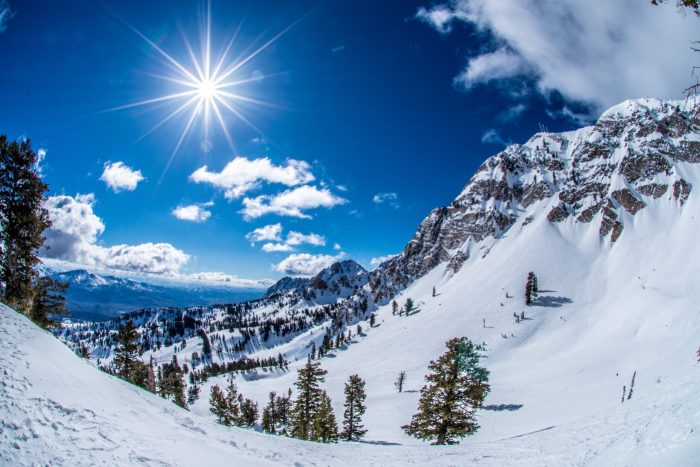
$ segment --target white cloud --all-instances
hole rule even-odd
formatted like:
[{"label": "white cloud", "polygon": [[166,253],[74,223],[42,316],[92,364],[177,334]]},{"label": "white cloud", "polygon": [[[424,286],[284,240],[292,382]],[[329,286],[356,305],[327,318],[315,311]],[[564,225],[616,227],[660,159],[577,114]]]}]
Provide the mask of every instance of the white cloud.
[{"label": "white cloud", "polygon": [[481,138],[481,142],[487,144],[493,144],[497,145],[508,146],[512,143],[503,139],[498,130],[492,128],[487,130],[483,133]]},{"label": "white cloud", "polygon": [[340,244],[338,243],[334,243],[333,248],[335,250],[341,250],[342,248]]},{"label": "white cloud", "polygon": [[46,238],[45,245],[46,252],[45,256],[73,261],[85,264],[94,264],[99,248],[96,244],[98,236],[104,232],[105,226],[101,219],[92,211],[95,203],[94,194],[78,195],[74,197],[62,195],[49,197],[44,203],[53,226],[44,232]]},{"label": "white cloud", "polygon": [[265,243],[262,247],[262,251],[267,252],[289,252],[294,251],[294,247],[292,245],[285,243]]},{"label": "white cloud", "polygon": [[116,245],[103,250],[105,254],[101,260],[103,265],[110,268],[156,274],[169,274],[178,273],[189,260],[190,256],[168,243],[150,243],[134,245]]},{"label": "white cloud", "polygon": [[544,95],[555,89],[569,100],[588,103],[600,110],[628,98],[650,97],[678,98],[689,83],[691,70],[697,57],[689,51],[689,46],[697,37],[697,18],[693,15],[679,15],[672,1],[658,7],[636,0],[600,1],[592,4],[578,0],[455,0],[417,12],[418,18],[430,22],[439,32],[447,32],[452,21],[466,21],[481,31],[490,33],[498,47],[470,59],[464,71],[457,79],[468,86],[496,79],[509,78],[526,72]]},{"label": "white cloud", "polygon": [[315,246],[322,246],[326,245],[326,240],[324,236],[317,234],[313,233],[309,234],[303,234],[299,232],[294,231],[290,231],[287,236],[285,244],[292,246],[296,246],[304,244],[307,244]]},{"label": "white cloud", "polygon": [[501,123],[506,123],[511,122],[518,119],[525,111],[527,107],[524,103],[519,103],[512,106],[501,112],[496,116],[496,120]]},{"label": "white cloud", "polygon": [[385,261],[394,257],[398,255],[393,254],[395,255],[388,255],[377,257],[375,257],[371,258],[370,263],[371,267],[374,268],[378,267],[379,265]]},{"label": "white cloud", "polygon": [[228,274],[221,272],[197,272],[199,273],[181,274],[172,276],[171,279],[192,282],[205,283],[215,285],[224,285],[235,288],[266,288],[275,283],[268,279],[257,280],[241,278],[235,275]]},{"label": "white cloud", "polygon": [[337,205],[347,203],[345,199],[337,196],[330,192],[327,188],[319,189],[315,186],[305,185],[273,195],[262,195],[255,198],[244,198],[243,201],[244,208],[241,212],[247,220],[255,219],[267,214],[275,214],[283,216],[302,218],[312,218],[303,211],[320,207],[330,208]]},{"label": "white cloud", "polygon": [[136,245],[117,245],[109,247],[102,246],[97,243],[98,237],[106,230],[102,219],[93,212],[95,201],[94,194],[80,195],[74,197],[62,195],[48,197],[45,203],[52,226],[44,232],[46,238],[45,245],[41,252],[41,256],[64,260],[86,265],[155,274],[176,274],[189,261],[189,255],[167,243],[147,243]]},{"label": "white cloud", "polygon": [[430,24],[441,33],[446,33],[451,31],[451,25],[456,19],[460,19],[460,11],[443,5],[439,5],[429,9],[422,7],[420,7],[416,15],[418,18]]},{"label": "white cloud", "polygon": [[290,187],[310,182],[316,179],[311,172],[309,164],[304,161],[290,159],[283,165],[274,165],[269,158],[248,159],[244,157],[236,157],[226,165],[221,172],[209,171],[207,166],[201,167],[190,175],[190,179],[196,183],[207,183],[224,190],[225,197],[230,200],[239,198],[247,192],[259,187],[262,182],[277,183]]},{"label": "white cloud", "polygon": [[7,27],[7,22],[14,16],[14,12],[12,11],[8,2],[4,0],[0,1],[0,33],[4,32]]},{"label": "white cloud", "polygon": [[268,225],[255,229],[246,235],[246,239],[247,239],[253,244],[260,241],[280,241],[281,239],[282,227],[280,223]]},{"label": "white cloud", "polygon": [[465,69],[455,78],[455,82],[463,86],[468,89],[477,84],[486,83],[495,80],[505,79],[527,74],[529,69],[525,61],[518,55],[510,51],[507,48],[503,47],[493,52],[483,54],[470,59]]},{"label": "white cloud", "polygon": [[172,215],[181,220],[196,222],[203,222],[211,217],[211,212],[205,208],[211,205],[209,202],[204,204],[197,204],[177,207],[171,211]]},{"label": "white cloud", "polygon": [[304,253],[290,255],[279,263],[273,265],[273,269],[284,274],[306,276],[311,276],[330,266],[341,259],[345,255],[342,252],[335,256],[325,255],[321,254],[315,255]]},{"label": "white cloud", "polygon": [[131,191],[135,190],[139,182],[145,179],[144,178],[140,170],[135,170],[127,166],[122,161],[111,163],[109,162],[105,164],[103,173],[100,178],[110,188],[116,193],[122,191],[122,190]]},{"label": "white cloud", "polygon": [[386,193],[378,193],[373,196],[373,202],[378,205],[387,205],[397,210],[400,206],[399,198],[397,193],[391,192]]}]

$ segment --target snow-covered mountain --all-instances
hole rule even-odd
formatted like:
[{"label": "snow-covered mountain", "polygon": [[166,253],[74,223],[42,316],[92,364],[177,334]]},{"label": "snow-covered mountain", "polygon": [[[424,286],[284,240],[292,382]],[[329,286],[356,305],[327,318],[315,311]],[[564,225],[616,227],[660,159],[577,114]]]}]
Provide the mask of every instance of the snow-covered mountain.
[{"label": "snow-covered mountain", "polygon": [[[694,189],[700,182],[700,100],[669,102],[646,99],[625,102],[604,113],[595,125],[563,134],[541,133],[488,159],[451,204],[430,212],[402,253],[368,273],[352,264],[334,266],[312,280],[286,279],[260,300],[229,306],[162,310],[130,316],[141,326],[145,361],[165,362],[175,356],[199,373],[209,364],[203,355],[202,328],[213,346],[212,363],[283,356],[289,365],[260,367],[235,373],[240,392],[264,405],[270,391],[282,392],[294,386],[296,371],[310,351],[322,347],[325,336],[352,335],[323,354],[322,367],[329,372],[323,385],[331,397],[336,414],[342,414],[344,382],[355,372],[367,381],[366,438],[371,444],[314,445],[216,426],[208,409],[208,393],[213,384],[224,385],[226,375],[211,375],[202,384],[202,396],[185,412],[98,372],[69,355],[15,314],[1,309],[0,344],[18,348],[17,355],[0,351],[0,363],[7,372],[11,395],[3,402],[19,421],[1,431],[0,460],[21,461],[32,455],[47,464],[56,458],[51,446],[60,445],[59,454],[91,461],[149,459],[186,464],[205,451],[216,465],[252,452],[271,464],[396,465],[694,465],[700,456],[700,368],[696,355],[700,341],[700,249],[694,247],[700,226],[700,199]],[[444,352],[446,340],[460,335],[485,345],[492,390],[478,414],[481,430],[458,446],[438,448],[408,437],[401,429],[415,410],[429,362]],[[72,324],[62,336],[72,347],[89,342],[94,360],[109,365],[113,323]],[[41,423],[60,421],[69,411],[105,427],[100,438],[64,440]],[[525,305],[523,290],[530,270],[538,276],[539,296],[530,306]],[[118,447],[96,451],[116,439],[139,439],[132,453]],[[390,301],[404,304],[411,297],[417,308],[410,315],[394,315]],[[139,421],[128,423],[117,409],[126,399]],[[75,380],[87,382],[79,397],[61,386]],[[398,393],[393,385],[400,371],[406,372],[405,392]],[[51,364],[39,362],[39,348],[52,352]],[[47,400],[64,411],[43,410]],[[22,358],[40,369],[25,371]],[[68,377],[50,365],[67,367]],[[32,438],[31,426],[37,432],[48,435]],[[162,416],[169,406],[173,419]],[[71,423],[85,425],[76,415]]]},{"label": "snow-covered mountain", "polygon": [[144,308],[163,307],[184,307],[196,305],[208,305],[218,303],[235,303],[260,297],[263,292],[259,289],[236,289],[223,285],[200,283],[161,282],[157,284],[140,280],[99,274],[82,269],[58,271],[45,267],[43,273],[70,285],[66,293],[67,305],[72,319],[100,321],[115,317],[122,313]]},{"label": "snow-covered mountain", "polygon": [[538,217],[545,217],[552,227],[576,228],[584,237],[595,231],[602,241],[616,242],[624,233],[625,226],[634,224],[635,216],[649,205],[664,203],[670,211],[682,208],[692,191],[688,170],[700,162],[700,142],[698,132],[697,100],[664,102],[653,98],[622,102],[604,113],[594,125],[566,133],[538,133],[524,144],[511,146],[486,160],[451,205],[435,209],[427,216],[401,254],[383,263],[373,278],[373,288],[381,296],[380,284],[401,288],[427,273],[441,263],[447,263],[450,270],[455,274],[471,256],[488,254],[490,246],[516,228],[524,228]]}]

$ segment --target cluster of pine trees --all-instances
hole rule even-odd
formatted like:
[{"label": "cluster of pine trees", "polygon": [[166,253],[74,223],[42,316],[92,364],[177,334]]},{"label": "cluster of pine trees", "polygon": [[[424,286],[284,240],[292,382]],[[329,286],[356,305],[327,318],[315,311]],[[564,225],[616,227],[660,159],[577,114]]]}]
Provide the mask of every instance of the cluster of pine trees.
[{"label": "cluster of pine trees", "polygon": [[[341,438],[350,441],[356,441],[362,438],[366,432],[362,424],[362,417],[366,409],[364,402],[366,397],[364,381],[357,375],[352,375],[345,386],[345,399],[342,431],[339,430],[330,397],[321,387],[327,372],[321,368],[320,363],[308,357],[306,365],[298,370],[298,377],[295,385],[299,393],[293,402],[291,388],[285,395],[279,396],[271,391],[268,404],[263,408],[261,424],[263,431],[273,434],[283,435],[305,440],[323,442],[334,442]],[[257,418],[257,404],[254,410],[249,410],[247,419],[243,414],[245,405],[251,407],[254,403],[238,395],[232,379],[226,395],[216,385],[212,389],[210,400],[210,409],[222,424],[253,427]],[[238,397],[239,404],[231,403]]]},{"label": "cluster of pine trees", "polygon": [[29,140],[14,141],[10,142],[5,135],[0,135],[0,296],[7,305],[25,314],[37,324],[48,330],[58,325],[55,316],[68,315],[63,295],[68,285],[47,277],[39,277],[37,267],[40,262],[38,253],[44,242],[43,232],[51,226],[48,211],[44,206],[46,192],[48,187],[41,178],[37,154],[33,150]]},{"label": "cluster of pine trees", "polygon": [[233,376],[231,376],[225,393],[218,385],[213,386],[210,393],[210,410],[217,418],[219,422],[227,426],[235,425],[241,427],[250,427],[254,426],[258,418],[258,406],[256,402],[250,399],[244,398],[242,394],[238,392]]}]

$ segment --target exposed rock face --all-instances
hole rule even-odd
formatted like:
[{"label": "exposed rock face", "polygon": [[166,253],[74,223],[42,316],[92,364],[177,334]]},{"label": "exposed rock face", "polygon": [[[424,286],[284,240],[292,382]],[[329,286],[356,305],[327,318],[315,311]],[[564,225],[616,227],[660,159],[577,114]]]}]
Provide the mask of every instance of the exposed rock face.
[{"label": "exposed rock face", "polygon": [[451,205],[433,210],[422,222],[413,238],[401,254],[385,262],[373,272],[370,284],[377,300],[392,294],[385,289],[404,287],[442,262],[447,262],[449,269],[456,272],[469,257],[469,246],[489,238],[498,239],[520,219],[523,226],[543,215],[554,224],[593,224],[601,236],[615,242],[623,235],[625,216],[635,216],[651,202],[665,202],[663,196],[672,185],[674,197],[681,206],[686,202],[692,189],[692,185],[678,176],[678,163],[700,163],[700,128],[694,118],[700,99],[687,102],[665,102],[653,99],[623,102],[605,112],[594,125],[566,133],[538,133],[523,145],[513,145],[486,160]]}]

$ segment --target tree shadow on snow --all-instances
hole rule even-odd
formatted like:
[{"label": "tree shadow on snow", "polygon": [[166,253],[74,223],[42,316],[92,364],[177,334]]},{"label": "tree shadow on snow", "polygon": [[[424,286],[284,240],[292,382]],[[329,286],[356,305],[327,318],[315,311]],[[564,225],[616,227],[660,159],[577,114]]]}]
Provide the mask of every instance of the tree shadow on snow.
[{"label": "tree shadow on snow", "polygon": [[573,303],[573,302],[570,298],[561,296],[546,296],[544,297],[539,297],[533,300],[532,303],[533,306],[552,307],[554,308],[564,306],[562,305]]},{"label": "tree shadow on snow", "polygon": [[520,409],[524,406],[521,404],[492,404],[490,405],[486,405],[482,407],[483,410],[498,411],[515,411]]}]

